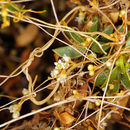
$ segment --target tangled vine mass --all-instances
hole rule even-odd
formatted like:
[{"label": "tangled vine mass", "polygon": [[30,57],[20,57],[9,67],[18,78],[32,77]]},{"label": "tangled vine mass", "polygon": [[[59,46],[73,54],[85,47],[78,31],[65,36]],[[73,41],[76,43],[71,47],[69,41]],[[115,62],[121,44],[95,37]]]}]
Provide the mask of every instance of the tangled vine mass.
[{"label": "tangled vine mass", "polygon": [[0,34],[0,116],[0,129],[31,129],[37,130],[41,129],[50,130],[110,130],[118,129],[119,125],[121,129],[130,128],[130,77],[130,0],[46,0],[0,0],[0,19],[1,23]]}]

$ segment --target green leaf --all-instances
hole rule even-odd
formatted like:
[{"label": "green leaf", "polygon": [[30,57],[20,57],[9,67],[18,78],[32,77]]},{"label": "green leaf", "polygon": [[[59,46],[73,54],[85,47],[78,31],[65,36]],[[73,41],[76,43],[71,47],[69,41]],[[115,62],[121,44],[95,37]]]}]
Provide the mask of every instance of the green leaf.
[{"label": "green leaf", "polygon": [[[109,83],[113,82],[113,80],[119,80],[119,75],[121,72],[120,67],[116,66],[112,71],[110,78]],[[101,88],[105,87],[106,84],[108,79],[108,74],[107,77],[105,81],[102,85]]]},{"label": "green leaf", "polygon": [[[106,34],[111,35],[109,34],[113,33],[113,29],[114,30],[112,25],[107,25],[109,26],[106,26],[103,32]],[[108,42],[110,41],[102,36],[101,37],[101,41],[104,42]]]},{"label": "green leaf", "polygon": [[126,41],[130,36],[130,32],[129,30],[126,36]]},{"label": "green leaf", "polygon": [[[65,54],[71,58],[77,58],[83,56],[81,54],[71,47],[69,46],[63,46],[65,47],[60,47],[52,50],[54,51],[54,52],[61,57],[63,57],[64,53]],[[73,47],[78,49],[81,53],[86,52],[86,48],[81,46],[81,43],[85,41],[79,34],[75,33],[72,32],[72,33],[67,32],[67,33],[72,40],[76,43],[76,47],[73,46]]]},{"label": "green leaf", "polygon": [[128,72],[122,74],[120,74],[120,77],[122,85],[127,89],[130,89],[130,76]]},{"label": "green leaf", "polygon": [[92,18],[92,20],[93,24],[89,30],[89,32],[95,32],[99,30],[100,24],[98,16],[96,16]]},{"label": "green leaf", "polygon": [[120,67],[122,72],[124,73],[125,71],[125,66],[124,65],[126,61],[125,59],[125,55],[124,57],[122,54],[116,62],[116,66]]},{"label": "green leaf", "polygon": [[[121,25],[117,27],[117,30],[122,33],[123,31],[123,26]],[[119,35],[118,31],[116,34]]]},{"label": "green leaf", "polygon": [[81,54],[79,53],[74,49],[69,46],[63,46],[65,47],[60,47],[52,50],[54,51],[54,52],[61,57],[63,57],[64,54],[66,54],[66,56],[67,56],[73,59],[73,58],[77,58],[81,56]]},{"label": "green leaf", "polygon": [[130,68],[130,63],[128,62],[126,62],[125,65],[125,70],[127,73]]},{"label": "green leaf", "polygon": [[100,86],[106,81],[107,77],[108,73],[109,75],[109,70],[107,69],[105,70],[103,71],[105,72],[101,72],[96,79],[95,84],[95,86]]},{"label": "green leaf", "polygon": [[120,82],[114,82],[113,84],[114,86],[113,93],[115,93],[119,92],[120,84]]},{"label": "green leaf", "polygon": [[14,11],[21,12],[25,12],[27,10],[23,9],[19,9],[15,4],[9,3],[5,3],[5,4],[9,10]]},{"label": "green leaf", "polygon": [[119,79],[119,75],[121,72],[120,68],[117,66],[112,70],[112,72],[110,78],[110,79],[109,83],[114,80],[118,80]]},{"label": "green leaf", "polygon": [[[101,48],[104,49],[102,50],[101,49],[97,43],[95,42],[93,42],[91,47],[92,51],[93,51],[100,54],[104,54],[105,50],[107,50],[109,47],[109,45],[105,45]],[[96,16],[92,18],[93,25],[91,27],[89,31],[90,32],[97,32],[99,30],[100,24],[98,16]],[[93,38],[95,39],[97,35],[94,35]],[[100,44],[104,43],[100,41]],[[107,33],[107,30],[106,31]],[[103,51],[104,50],[104,53]]]},{"label": "green leaf", "polygon": [[109,26],[106,26],[103,32],[109,35],[110,34],[113,32],[113,26],[111,25],[107,25]]},{"label": "green leaf", "polygon": [[[100,46],[96,44],[98,43],[93,42],[91,47],[92,51],[93,51],[99,54],[104,54],[100,47],[98,47]],[[110,49],[110,46],[108,45],[102,45],[104,43],[101,42],[99,43],[103,46],[102,47],[105,52],[109,47]]]},{"label": "green leaf", "polygon": [[[101,44],[104,51],[105,51],[111,47],[108,45],[102,45],[106,42],[109,42],[109,40],[105,38],[102,36],[101,35],[101,39],[100,44]],[[103,54],[103,53],[99,46],[94,42],[92,45],[92,50],[97,53],[99,54]],[[109,35],[110,34],[113,32],[113,26],[112,25],[108,25],[107,28],[106,26],[103,32]]]},{"label": "green leaf", "polygon": [[8,9],[12,11],[16,11],[20,12],[20,9],[16,6],[14,4],[8,3],[6,4]]},{"label": "green leaf", "polygon": [[[79,46],[76,47],[80,49],[77,50],[83,50],[85,52],[87,48],[86,47],[82,47],[81,43],[83,43],[85,41],[79,34],[75,33],[68,33],[70,32],[67,33],[74,42]],[[101,43],[97,42],[99,43],[95,42],[92,44],[92,50],[95,52],[105,54],[107,53],[103,50],[105,50],[109,48],[109,46],[108,45],[104,45],[102,49],[101,45],[98,45]],[[94,38],[94,40],[95,40],[95,39]]]},{"label": "green leaf", "polygon": [[85,41],[79,34],[75,33],[71,32],[73,33],[68,32],[67,34],[69,35],[72,40],[73,40],[78,44],[79,44]]}]

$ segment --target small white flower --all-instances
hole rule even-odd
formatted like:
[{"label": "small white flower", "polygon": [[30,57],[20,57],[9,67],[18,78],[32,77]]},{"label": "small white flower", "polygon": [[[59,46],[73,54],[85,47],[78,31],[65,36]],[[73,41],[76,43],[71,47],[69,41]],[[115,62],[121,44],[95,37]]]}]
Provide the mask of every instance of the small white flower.
[{"label": "small white flower", "polygon": [[12,105],[9,107],[10,114],[11,113],[12,113],[16,111],[17,109],[18,111],[19,106],[16,104]]},{"label": "small white flower", "polygon": [[83,86],[84,83],[82,82],[78,84],[81,86]]},{"label": "small white flower", "polygon": [[59,73],[60,72],[56,69],[55,68],[52,72],[51,70],[51,77],[56,78],[56,77]]},{"label": "small white flower", "polygon": [[69,67],[69,63],[63,63],[63,69],[67,69]]},{"label": "small white flower", "polygon": [[105,91],[105,88],[102,88],[102,91]]},{"label": "small white flower", "polygon": [[77,21],[80,25],[84,20],[85,16],[85,12],[84,14],[81,10],[78,15],[78,17],[76,17],[75,21]]},{"label": "small white flower", "polygon": [[23,96],[24,95],[28,95],[29,93],[29,92],[25,87],[22,91]]},{"label": "small white flower", "polygon": [[54,62],[55,66],[55,69],[62,69],[63,68],[63,64],[65,64],[60,60],[57,61],[59,62]]},{"label": "small white flower", "polygon": [[69,63],[71,60],[71,58],[67,56],[65,55],[67,54],[64,54],[63,59],[65,62]]},{"label": "small white flower", "polygon": [[15,111],[12,116],[13,118],[14,119],[19,117],[20,115],[19,111]]},{"label": "small white flower", "polygon": [[83,22],[84,18],[80,17],[76,17],[75,21],[76,21],[80,24]]},{"label": "small white flower", "polygon": [[64,83],[66,80],[67,76],[64,70],[59,76],[57,79],[60,83]]}]

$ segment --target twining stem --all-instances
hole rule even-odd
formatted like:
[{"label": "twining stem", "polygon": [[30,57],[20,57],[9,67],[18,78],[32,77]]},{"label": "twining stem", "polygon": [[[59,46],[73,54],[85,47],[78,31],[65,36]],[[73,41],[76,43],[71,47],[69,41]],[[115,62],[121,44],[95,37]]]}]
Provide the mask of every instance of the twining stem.
[{"label": "twining stem", "polygon": [[[55,93],[59,87],[60,83],[58,82],[57,82],[55,87],[49,95],[44,99],[40,101],[38,101],[34,98],[36,97],[31,97],[30,99],[34,104],[38,105],[42,105],[48,101]],[[29,73],[28,75],[28,79],[29,83],[28,87],[29,93],[35,93],[33,92],[32,92],[32,88],[33,88],[36,81],[36,79],[35,77],[34,82],[32,82],[32,79]]]}]

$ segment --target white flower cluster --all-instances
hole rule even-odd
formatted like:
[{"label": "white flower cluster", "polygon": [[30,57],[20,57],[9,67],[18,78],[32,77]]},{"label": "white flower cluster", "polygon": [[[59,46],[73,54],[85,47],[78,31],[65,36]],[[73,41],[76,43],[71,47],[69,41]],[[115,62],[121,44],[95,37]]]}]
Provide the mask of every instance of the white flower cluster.
[{"label": "white flower cluster", "polygon": [[63,59],[62,60],[58,60],[58,62],[54,62],[55,68],[52,72],[51,70],[51,77],[56,78],[57,78],[57,80],[61,83],[65,82],[66,80],[67,74],[66,76],[66,71],[65,70],[69,68],[71,60],[72,59],[64,54]]},{"label": "white flower cluster", "polygon": [[12,116],[14,119],[19,117],[20,115],[19,109],[19,105],[17,104],[13,104],[15,105],[11,105],[9,108],[10,113],[13,113]]},{"label": "white flower cluster", "polygon": [[69,67],[69,63],[61,61],[60,59],[58,62],[54,62],[56,70],[57,69],[67,69]]},{"label": "white flower cluster", "polygon": [[65,71],[66,70],[62,71],[57,79],[60,83],[62,83],[66,82],[67,75],[66,75]]}]

